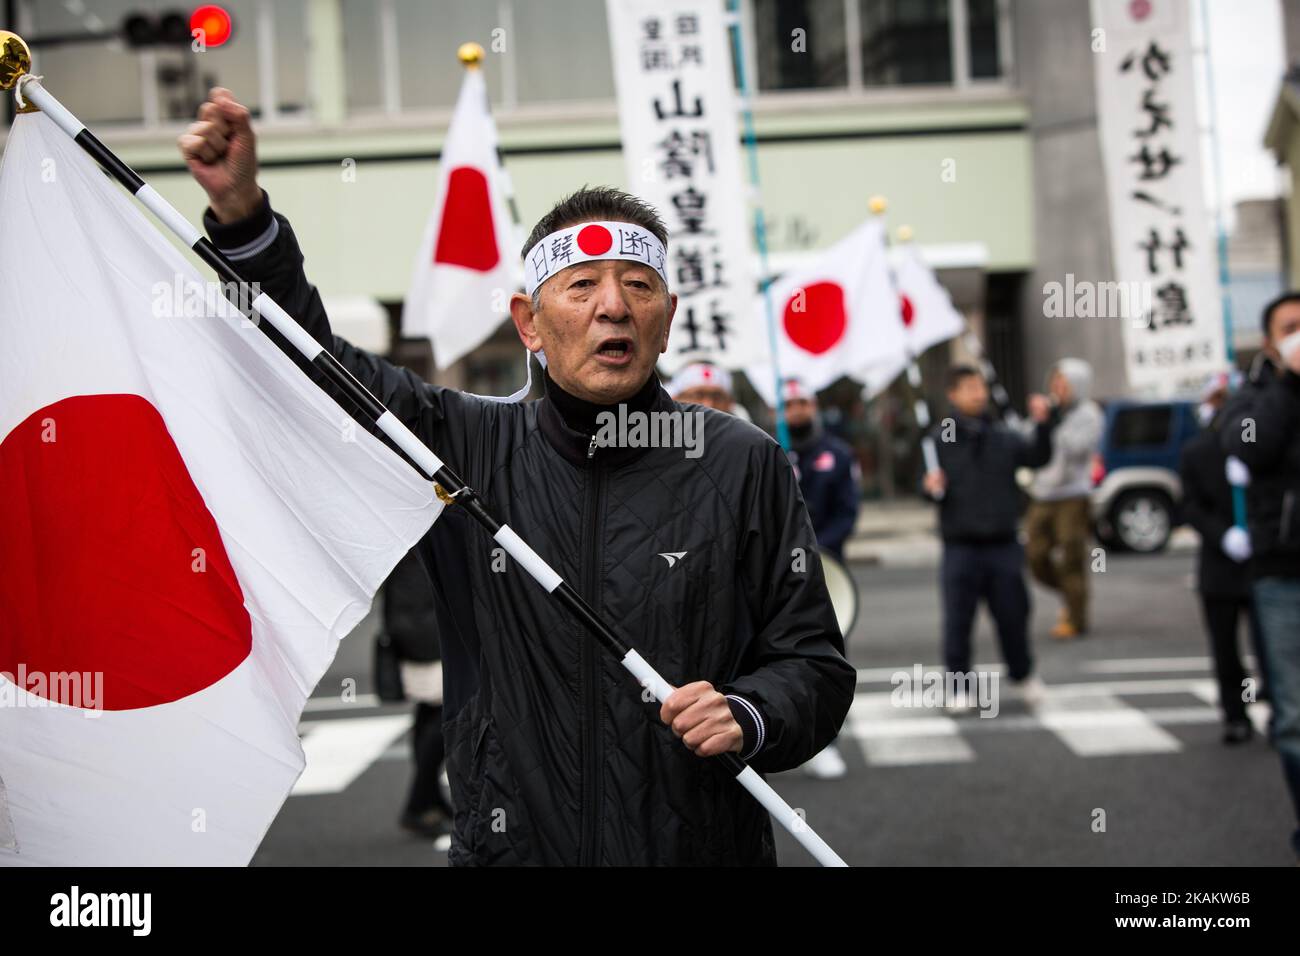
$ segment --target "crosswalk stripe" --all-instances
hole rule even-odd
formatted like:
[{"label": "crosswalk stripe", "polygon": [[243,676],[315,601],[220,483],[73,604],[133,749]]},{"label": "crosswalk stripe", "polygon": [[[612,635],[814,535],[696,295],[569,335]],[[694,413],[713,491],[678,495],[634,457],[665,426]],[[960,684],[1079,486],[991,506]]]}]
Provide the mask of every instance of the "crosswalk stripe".
[{"label": "crosswalk stripe", "polygon": [[[1186,656],[1184,657],[1100,659],[1079,662],[1080,669],[1086,674],[1137,674],[1142,673],[1211,671],[1212,661],[1207,656]],[[910,674],[914,665],[899,667],[857,668],[857,681],[859,685],[882,683],[889,684],[899,673]],[[971,669],[977,672],[996,672],[1005,674],[1004,665],[995,661],[971,664]],[[936,663],[922,665],[925,673],[944,673],[944,666]],[[1246,655],[1242,660],[1249,668],[1254,666],[1253,657]]]},{"label": "crosswalk stripe", "polygon": [[960,732],[956,720],[950,717],[924,712],[903,711],[885,702],[863,699],[867,695],[859,695],[851,707],[848,722],[850,732],[857,740],[865,758],[869,764],[881,766],[905,766],[927,764],[967,762],[974,759],[974,752]]},{"label": "crosswalk stripe", "polygon": [[294,786],[291,796],[333,793],[342,791],[374,762],[393,742],[410,728],[413,718],[408,714],[384,715],[305,722],[300,725],[300,731],[305,732],[302,743],[306,758],[306,768]]},{"label": "crosswalk stripe", "polygon": [[1169,753],[1181,750],[1180,742],[1138,709],[1129,705],[1110,695],[1093,694],[1086,697],[1058,697],[1052,694],[1038,706],[1036,715],[1042,725],[1052,731],[1078,756],[1107,756],[1121,754]]},{"label": "crosswalk stripe", "polygon": [[305,713],[376,707],[384,704],[375,693],[362,693],[350,699],[344,699],[339,696],[324,696],[308,698],[303,709]]},{"label": "crosswalk stripe", "polygon": [[[1182,744],[1162,727],[1218,722],[1216,683],[1210,678],[1182,677],[1103,680],[1049,685],[1046,699],[1030,713],[1011,708],[990,719],[973,713],[955,718],[938,709],[894,707],[892,691],[858,691],[841,735],[856,740],[868,766],[899,767],[970,762],[977,756],[968,739],[986,732],[1051,731],[1075,755],[1085,757],[1180,751]],[[308,764],[292,796],[341,792],[378,760],[409,759],[409,750],[398,743],[413,722],[410,714],[371,713],[363,716],[303,721],[300,726]],[[1199,669],[1194,663],[1209,664],[1205,658],[1137,658],[1126,661],[1090,661],[1097,673],[1143,673],[1160,669],[1185,673]],[[1185,694],[1204,702],[1203,706],[1135,707],[1119,699],[1123,695],[1156,695]],[[334,697],[314,699],[308,711],[334,711],[356,707],[376,707],[380,702],[371,695],[361,695],[347,704]],[[859,684],[882,682],[903,668],[859,669]],[[1268,706],[1256,704],[1249,712],[1258,730],[1266,729]],[[976,670],[998,670],[997,665],[977,665]]]},{"label": "crosswalk stripe", "polygon": [[1187,657],[1105,659],[1083,661],[1080,665],[1082,670],[1091,673],[1128,673],[1174,671],[1197,671],[1208,670],[1212,667],[1209,658],[1205,656],[1191,656]]}]

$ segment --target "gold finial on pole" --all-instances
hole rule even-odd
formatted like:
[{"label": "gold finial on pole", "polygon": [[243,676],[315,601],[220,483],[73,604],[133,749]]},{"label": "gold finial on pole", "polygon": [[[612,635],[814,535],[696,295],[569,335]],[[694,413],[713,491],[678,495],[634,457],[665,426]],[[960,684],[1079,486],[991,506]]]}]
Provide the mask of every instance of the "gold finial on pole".
[{"label": "gold finial on pole", "polygon": [[906,224],[898,227],[896,234],[899,241],[905,243],[912,241],[913,237],[913,228]]},{"label": "gold finial on pole", "polygon": [[19,77],[31,71],[31,55],[28,46],[18,35],[9,31],[0,30],[0,90],[12,90],[18,82]]},{"label": "gold finial on pole", "polygon": [[466,42],[459,47],[457,53],[458,59],[466,69],[478,69],[484,56],[484,48],[476,42]]},{"label": "gold finial on pole", "polygon": [[875,195],[870,198],[869,203],[869,208],[872,213],[877,216],[881,215],[886,211],[888,204],[886,198],[880,195]]}]

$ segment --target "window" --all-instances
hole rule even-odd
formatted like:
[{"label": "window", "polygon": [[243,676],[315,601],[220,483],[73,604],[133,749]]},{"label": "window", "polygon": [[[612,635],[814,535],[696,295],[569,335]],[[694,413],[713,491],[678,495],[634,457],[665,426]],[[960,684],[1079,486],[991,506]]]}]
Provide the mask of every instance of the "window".
[{"label": "window", "polygon": [[858,0],[864,83],[868,86],[881,86],[952,83],[954,75],[951,42],[950,0]]},{"label": "window", "polygon": [[1126,408],[1117,412],[1113,423],[1111,445],[1117,450],[1145,447],[1164,446],[1169,442],[1173,411],[1170,405],[1154,405]]},{"label": "window", "polygon": [[[483,67],[490,101],[500,102],[500,54],[491,52],[492,30],[500,25],[495,3],[465,3],[458,0],[394,0],[398,37],[397,47],[401,104],[403,109],[449,108],[454,105],[463,79],[464,68],[457,59],[456,52],[462,43],[472,41],[481,44],[486,52]],[[381,63],[377,59],[368,67],[378,73]],[[375,4],[371,2],[363,5],[372,8],[372,18]],[[354,61],[352,57],[347,57],[350,66]]]},{"label": "window", "polygon": [[[341,0],[345,67],[347,73],[346,108],[351,114],[404,110],[451,109],[459,93],[464,69],[455,55],[462,42],[478,42],[487,52],[482,65],[491,101],[500,102],[500,55],[492,52],[492,30],[499,26],[495,4],[467,4],[453,0]],[[390,83],[394,102],[386,102],[385,86]],[[385,9],[391,9],[392,24],[387,23]]]},{"label": "window", "polygon": [[515,0],[513,8],[514,45],[512,51],[517,88],[517,103],[572,101],[613,100],[615,93],[605,0],[552,0],[542,3]]},{"label": "window", "polygon": [[[294,113],[306,110],[306,0],[222,0],[221,4],[230,14],[234,27],[231,39],[224,45],[191,55],[202,79],[196,86],[204,96],[210,87],[216,85],[229,87],[257,118],[278,112]],[[267,7],[267,22],[271,35],[274,70],[270,77],[262,77],[259,55],[263,26],[259,19],[263,2]],[[157,0],[163,6],[189,10],[188,6]],[[170,118],[188,118],[194,111],[188,110]],[[274,97],[275,102],[263,102],[266,96]]]},{"label": "window", "polygon": [[970,72],[971,78],[982,79],[998,78],[1001,74],[1001,65],[999,60],[998,21],[998,0],[967,0],[968,41]]},{"label": "window", "polygon": [[808,89],[846,87],[848,80],[845,10],[845,0],[753,0],[754,41],[757,53],[758,86],[760,90]]}]

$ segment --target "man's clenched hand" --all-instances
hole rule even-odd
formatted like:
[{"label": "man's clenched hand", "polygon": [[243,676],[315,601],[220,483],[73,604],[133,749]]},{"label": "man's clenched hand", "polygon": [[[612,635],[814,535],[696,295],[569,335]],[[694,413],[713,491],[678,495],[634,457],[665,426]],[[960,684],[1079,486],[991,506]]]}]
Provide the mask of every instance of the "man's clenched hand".
[{"label": "man's clenched hand", "polygon": [[662,704],[660,718],[699,757],[715,756],[729,751],[740,752],[743,747],[743,731],[732,715],[729,705],[724,695],[714,689],[713,685],[705,681],[697,681],[680,687]]},{"label": "man's clenched hand", "polygon": [[178,139],[178,147],[194,178],[207,193],[212,211],[220,222],[227,223],[246,217],[255,211],[261,203],[261,191],[256,182],[257,171],[256,146],[248,109],[236,101],[228,89],[217,87],[211,90],[207,101],[199,107],[197,120]]}]

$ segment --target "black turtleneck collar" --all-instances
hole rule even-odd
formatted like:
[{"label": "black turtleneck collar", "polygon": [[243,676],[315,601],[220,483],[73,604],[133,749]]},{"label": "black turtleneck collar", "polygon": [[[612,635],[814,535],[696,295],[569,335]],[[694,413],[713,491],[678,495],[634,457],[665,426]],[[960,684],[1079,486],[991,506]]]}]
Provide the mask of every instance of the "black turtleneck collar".
[{"label": "black turtleneck collar", "polygon": [[649,449],[642,448],[597,448],[594,455],[588,454],[592,437],[598,430],[597,417],[601,412],[617,413],[620,405],[625,405],[628,411],[642,411],[671,410],[675,405],[661,386],[657,375],[652,372],[643,386],[625,401],[606,405],[590,402],[573,395],[556,383],[547,369],[544,375],[545,396],[539,405],[538,424],[548,442],[567,459],[578,465],[609,464],[614,465],[635,459]]},{"label": "black turtleneck collar", "polygon": [[566,391],[551,377],[548,369],[544,373],[545,395],[556,407],[565,423],[570,429],[590,435],[597,431],[596,418],[603,411],[617,412],[619,404],[626,404],[629,411],[648,411],[654,403],[655,397],[659,389],[659,381],[653,371],[639,391],[624,402],[609,404],[598,404],[577,397]]}]

